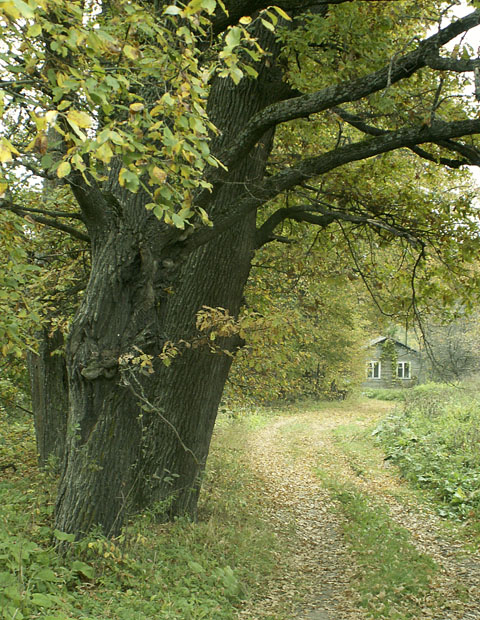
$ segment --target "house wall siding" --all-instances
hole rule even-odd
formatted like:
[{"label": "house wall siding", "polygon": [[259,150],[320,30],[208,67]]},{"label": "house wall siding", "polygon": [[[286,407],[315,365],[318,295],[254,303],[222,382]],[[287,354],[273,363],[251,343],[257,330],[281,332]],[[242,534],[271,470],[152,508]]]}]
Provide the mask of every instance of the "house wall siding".
[{"label": "house wall siding", "polygon": [[422,370],[421,357],[419,353],[398,343],[394,343],[397,358],[396,362],[410,362],[410,379],[404,379],[396,377],[396,364],[394,370],[392,363],[391,358],[387,358],[383,349],[383,343],[378,343],[368,348],[366,355],[365,362],[378,361],[381,363],[381,374],[380,378],[367,378],[362,385],[363,387],[374,388],[411,387],[422,381]]}]

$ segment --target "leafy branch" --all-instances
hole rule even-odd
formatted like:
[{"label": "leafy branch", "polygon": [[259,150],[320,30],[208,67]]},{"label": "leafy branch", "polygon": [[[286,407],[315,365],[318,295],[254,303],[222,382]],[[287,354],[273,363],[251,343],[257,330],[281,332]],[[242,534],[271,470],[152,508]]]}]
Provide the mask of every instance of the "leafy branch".
[{"label": "leafy branch", "polygon": [[[363,77],[271,105],[260,112],[251,119],[229,149],[225,150],[219,157],[223,164],[229,167],[243,158],[268,129],[285,122],[300,118],[306,118],[313,114],[321,112],[346,102],[356,101],[381,90],[401,80],[408,78],[420,69],[443,60],[436,53],[438,49],[460,34],[480,24],[480,11],[477,10],[463,18],[458,20],[421,42],[416,49],[397,59],[383,68]],[[455,70],[472,71],[479,66],[480,61],[465,62],[452,60],[451,65]]]}]

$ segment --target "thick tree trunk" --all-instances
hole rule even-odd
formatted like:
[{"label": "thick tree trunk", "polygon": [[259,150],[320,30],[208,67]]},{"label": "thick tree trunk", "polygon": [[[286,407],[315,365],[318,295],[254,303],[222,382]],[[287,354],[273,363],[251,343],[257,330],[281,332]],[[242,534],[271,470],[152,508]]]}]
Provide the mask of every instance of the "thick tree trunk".
[{"label": "thick tree trunk", "polygon": [[[158,357],[165,342],[191,341],[195,335],[195,315],[202,305],[221,306],[237,314],[248,273],[255,229],[243,235],[242,248],[232,252],[232,234],[224,235],[221,242],[198,251],[181,267],[176,289],[162,296],[157,283],[143,280],[141,259],[135,241],[129,244],[131,252],[119,249],[119,237],[113,234],[94,261],[92,281],[69,340],[68,352],[71,416],[69,422],[67,459],[57,507],[57,527],[64,531],[85,532],[93,525],[101,524],[107,534],[116,533],[123,522],[125,513],[159,501],[168,502],[169,514],[195,514],[199,477],[204,467],[217,410],[231,361],[230,356],[210,352],[207,346],[184,350],[167,368]],[[129,360],[129,356],[139,357],[142,353],[153,356],[153,373],[148,375],[147,370]],[[238,243],[238,229],[234,236]]]},{"label": "thick tree trunk", "polygon": [[[165,228],[143,207],[148,198],[124,194],[113,180],[111,189],[119,204],[103,217],[101,223],[89,227],[92,244],[92,272],[84,299],[74,322],[67,349],[70,395],[70,413],[66,459],[56,508],[56,528],[79,535],[99,524],[107,535],[117,534],[128,513],[158,502],[166,517],[181,515],[195,516],[200,484],[219,403],[231,363],[231,356],[212,352],[207,346],[185,347],[167,368],[158,357],[166,343],[192,342],[197,335],[195,326],[196,314],[204,306],[227,308],[232,315],[238,314],[255,247],[256,221],[253,213],[209,243],[194,250],[185,258],[178,260],[181,241],[173,248],[165,243]],[[212,87],[209,114],[222,133],[214,145],[218,152],[253,114],[286,93],[280,78],[275,89],[270,68],[264,80],[243,80],[237,88],[229,80],[218,80]],[[213,217],[228,210],[246,184],[262,177],[271,142],[271,134],[250,155],[229,170],[227,183],[213,195],[207,212]],[[132,355],[140,359],[143,354],[151,356],[153,374],[132,359]],[[221,345],[233,353],[238,343],[228,337]]]},{"label": "thick tree trunk", "polygon": [[28,353],[28,366],[30,378],[32,408],[34,416],[34,422],[39,463],[42,468],[50,463],[58,470],[63,462],[65,447],[68,407],[68,385],[64,353],[64,338],[61,332],[57,331],[50,335],[48,329],[44,329],[39,335],[39,343],[38,354]]}]

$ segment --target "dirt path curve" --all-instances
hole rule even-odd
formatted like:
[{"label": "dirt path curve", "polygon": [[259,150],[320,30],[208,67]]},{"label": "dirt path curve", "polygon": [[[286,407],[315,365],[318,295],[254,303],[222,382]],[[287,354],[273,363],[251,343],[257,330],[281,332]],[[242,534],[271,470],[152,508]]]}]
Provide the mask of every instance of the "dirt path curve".
[{"label": "dirt path curve", "polygon": [[[401,493],[402,485],[394,470],[384,466],[381,458],[359,462],[358,457],[341,450],[335,440],[336,429],[346,425],[357,425],[360,430],[385,414],[392,405],[376,401],[374,406],[370,403],[346,405],[274,418],[269,425],[256,431],[250,438],[248,448],[252,464],[265,482],[267,514],[272,526],[291,547],[286,555],[291,559],[282,569],[280,578],[271,584],[268,597],[255,603],[255,608],[243,609],[238,618],[253,620],[259,618],[309,620],[360,620],[370,617],[358,607],[354,584],[358,570],[342,535],[343,515],[314,469],[320,467],[335,479],[354,485],[370,497],[377,497],[389,506],[391,519],[411,532],[411,542],[421,551],[431,556],[441,568],[432,587],[442,590],[446,602],[441,609],[430,607],[428,599],[419,619],[450,620],[480,620],[480,554],[463,555],[461,545],[446,539],[439,518],[409,496],[407,500]],[[465,592],[464,601],[458,601],[459,588]]]}]

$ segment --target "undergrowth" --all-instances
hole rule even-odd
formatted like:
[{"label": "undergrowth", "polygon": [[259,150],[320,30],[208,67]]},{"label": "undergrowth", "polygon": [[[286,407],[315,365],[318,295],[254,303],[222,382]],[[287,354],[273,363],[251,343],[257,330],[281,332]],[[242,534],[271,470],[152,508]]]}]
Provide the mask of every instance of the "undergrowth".
[{"label": "undergrowth", "polygon": [[363,391],[363,395],[371,399],[375,399],[389,401],[398,401],[403,402],[405,399],[408,392],[405,388],[370,388]]},{"label": "undergrowth", "polygon": [[[117,539],[109,540],[95,534],[73,545],[72,555],[64,561],[54,551],[52,539],[52,519],[56,480],[37,468],[31,420],[4,421],[0,437],[0,463],[15,462],[18,471],[8,470],[1,472],[0,500],[2,507],[0,519],[0,619],[7,620],[41,619],[46,620],[109,620],[167,620],[234,619],[245,601],[261,595],[279,568],[275,555],[280,545],[269,527],[260,499],[261,484],[249,466],[242,444],[242,425],[236,422],[223,421],[211,451],[197,523],[181,520],[168,524],[158,524],[156,507],[131,521]],[[253,427],[265,423],[258,413],[250,422]],[[62,540],[69,536],[57,531],[55,536]]]},{"label": "undergrowth", "polygon": [[405,478],[416,486],[430,490],[441,505],[440,514],[472,519],[478,521],[480,517],[480,453],[478,449],[480,442],[480,401],[477,388],[435,384],[429,384],[407,391],[406,401],[400,406],[377,427],[374,433],[386,453],[386,458],[397,465]]}]

